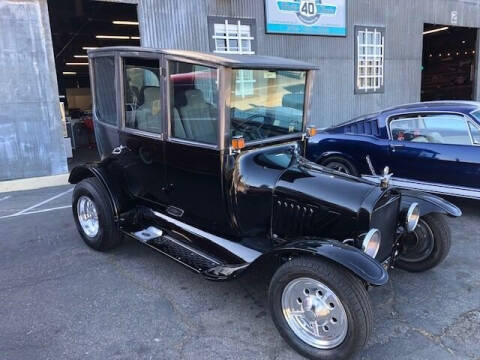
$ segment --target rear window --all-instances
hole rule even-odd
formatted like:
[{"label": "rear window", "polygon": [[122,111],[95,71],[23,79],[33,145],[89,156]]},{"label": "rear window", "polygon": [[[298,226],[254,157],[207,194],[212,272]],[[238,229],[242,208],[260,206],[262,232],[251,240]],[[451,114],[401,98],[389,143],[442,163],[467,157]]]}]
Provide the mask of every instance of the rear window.
[{"label": "rear window", "polygon": [[116,94],[115,89],[115,72],[114,57],[98,57],[93,59],[94,77],[94,87],[95,107],[95,111],[97,119],[102,122],[113,125],[117,124]]}]

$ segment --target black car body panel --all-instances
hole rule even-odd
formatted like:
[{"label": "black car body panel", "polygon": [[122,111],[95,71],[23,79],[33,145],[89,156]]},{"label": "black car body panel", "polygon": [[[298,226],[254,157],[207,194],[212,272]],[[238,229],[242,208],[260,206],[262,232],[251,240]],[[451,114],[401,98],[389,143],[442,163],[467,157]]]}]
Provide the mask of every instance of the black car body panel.
[{"label": "black car body panel", "polygon": [[[459,214],[451,204],[410,192],[405,198],[396,188],[381,187],[372,182],[326,169],[304,159],[305,144],[314,66],[300,62],[265,57],[204,55],[192,52],[129,48],[107,48],[89,53],[94,89],[94,117],[97,141],[102,159],[99,163],[82,166],[71,171],[70,182],[77,183],[86,177],[97,176],[110,194],[118,225],[124,233],[163,253],[212,279],[222,280],[233,278],[242,273],[252,264],[302,254],[329,259],[347,268],[368,284],[382,285],[389,279],[386,271],[399,246],[398,237],[404,219],[403,208],[414,202],[428,203],[427,211],[439,211],[454,215]],[[232,111],[230,102],[232,71],[238,68],[265,72],[258,80],[270,83],[281,77],[287,83],[280,94],[281,103],[269,112],[263,108],[261,116],[265,123],[255,129],[257,122],[251,119],[228,121]],[[137,58],[157,64],[153,72],[159,85],[142,87],[140,93],[153,89],[159,98],[147,111],[135,102],[127,104],[125,86],[127,59]],[[184,120],[179,114],[196,114],[193,110],[211,112],[214,107],[217,112],[215,132],[207,135],[218,138],[215,143],[182,139],[175,136],[172,129]],[[382,234],[382,241],[375,259],[362,252],[362,242],[371,228],[378,228]],[[98,60],[112,57],[116,72],[114,84],[108,82]],[[126,121],[138,112],[146,122],[159,121],[153,131],[147,131]],[[182,91],[197,107],[181,104],[170,98],[172,91]],[[241,150],[233,147],[235,133],[248,131],[249,139]],[[209,71],[169,74],[172,69],[191,67],[192,62]],[[292,112],[302,124],[286,124],[284,114]],[[99,101],[99,97],[109,97],[107,89],[118,94],[113,102]],[[214,76],[218,93],[204,86]],[[105,109],[115,113],[116,119],[107,118]],[[156,228],[158,236],[150,236],[148,227]],[[186,122],[183,126],[190,131],[196,125]],[[202,135],[209,122],[196,131]],[[288,111],[277,112],[279,106],[287,106]],[[249,107],[249,102],[242,103],[240,97],[238,106]],[[303,80],[302,87],[289,85]],[[294,96],[288,92],[289,87],[295,90]],[[299,90],[304,89],[304,97],[299,96]],[[253,105],[247,112],[260,108]],[[205,97],[200,96],[202,85]]]}]

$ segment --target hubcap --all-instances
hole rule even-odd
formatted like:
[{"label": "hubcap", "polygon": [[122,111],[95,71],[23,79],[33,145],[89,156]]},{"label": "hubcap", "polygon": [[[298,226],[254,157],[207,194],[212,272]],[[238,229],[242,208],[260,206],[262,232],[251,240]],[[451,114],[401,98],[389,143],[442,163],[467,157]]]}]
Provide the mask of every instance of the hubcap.
[{"label": "hubcap", "polygon": [[89,237],[95,237],[99,230],[99,224],[96,206],[90,198],[86,196],[81,196],[77,202],[77,214],[79,222],[85,234]]},{"label": "hubcap", "polygon": [[425,260],[432,254],[434,247],[434,236],[432,231],[428,225],[424,220],[420,219],[418,224],[414,232],[407,234],[403,240],[403,247],[401,252],[399,255],[399,260],[406,262],[420,262]]},{"label": "hubcap", "polygon": [[327,166],[327,168],[343,173],[350,175],[350,171],[348,167],[343,164],[339,162],[330,162]]},{"label": "hubcap", "polygon": [[299,278],[288,283],[283,292],[282,297],[282,306],[283,314],[292,331],[304,342],[316,348],[323,349],[331,349],[341,344],[347,335],[348,323],[346,312],[340,300],[332,290],[327,286],[319,281],[309,278]]}]

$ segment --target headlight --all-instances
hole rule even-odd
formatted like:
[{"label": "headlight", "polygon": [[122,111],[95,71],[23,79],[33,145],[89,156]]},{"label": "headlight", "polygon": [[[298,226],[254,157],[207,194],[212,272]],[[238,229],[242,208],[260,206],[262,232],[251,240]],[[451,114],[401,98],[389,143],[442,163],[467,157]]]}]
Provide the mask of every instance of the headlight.
[{"label": "headlight", "polygon": [[365,236],[365,237],[362,243],[362,249],[365,253],[373,258],[375,258],[379,250],[381,241],[381,234],[379,230],[377,229],[371,229]]},{"label": "headlight", "polygon": [[405,227],[408,233],[409,232],[413,232],[417,226],[420,216],[420,212],[419,208],[418,203],[412,203],[408,209],[405,221]]}]

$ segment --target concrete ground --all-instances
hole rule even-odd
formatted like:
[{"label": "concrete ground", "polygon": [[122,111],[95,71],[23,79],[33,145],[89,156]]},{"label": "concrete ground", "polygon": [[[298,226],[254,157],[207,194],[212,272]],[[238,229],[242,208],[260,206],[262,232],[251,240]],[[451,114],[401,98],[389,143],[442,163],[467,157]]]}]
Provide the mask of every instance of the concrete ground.
[{"label": "concrete ground", "polygon": [[[0,194],[0,359],[289,359],[300,359],[278,335],[266,308],[266,278],[253,274],[233,282],[217,283],[207,281],[167,258],[134,241],[127,241],[120,247],[108,253],[95,252],[84,245],[74,226],[70,208],[71,186]],[[436,359],[480,359],[480,215],[477,202],[456,201],[465,213],[461,219],[450,219],[454,240],[451,254],[440,267],[423,274],[413,274],[393,269],[389,285],[371,290],[375,327],[371,339],[359,359]]]}]

